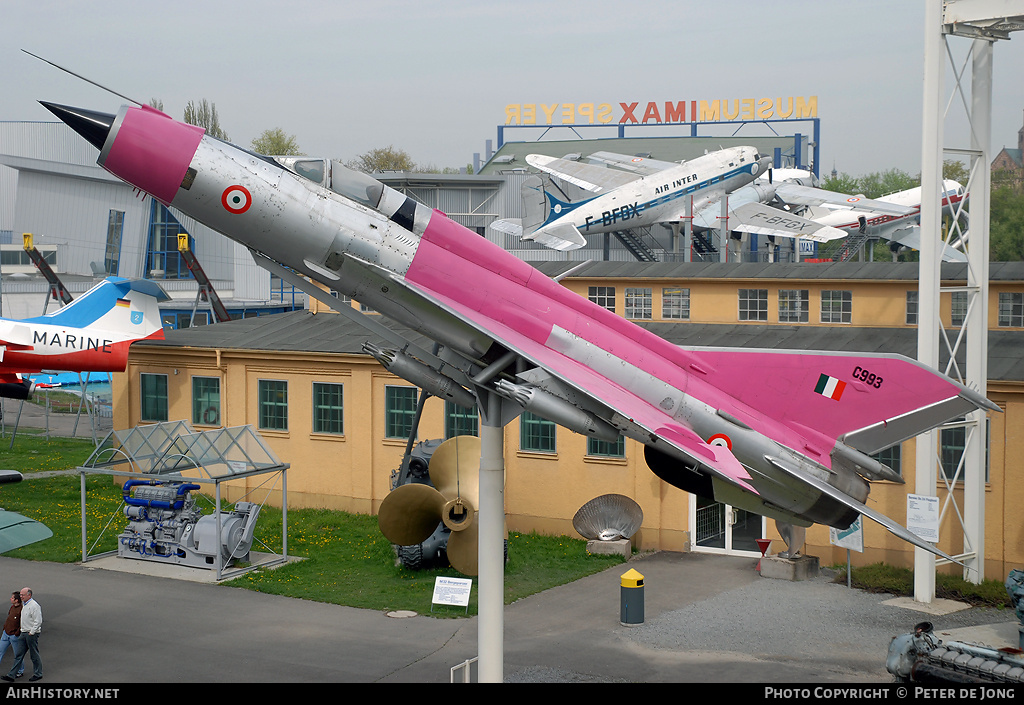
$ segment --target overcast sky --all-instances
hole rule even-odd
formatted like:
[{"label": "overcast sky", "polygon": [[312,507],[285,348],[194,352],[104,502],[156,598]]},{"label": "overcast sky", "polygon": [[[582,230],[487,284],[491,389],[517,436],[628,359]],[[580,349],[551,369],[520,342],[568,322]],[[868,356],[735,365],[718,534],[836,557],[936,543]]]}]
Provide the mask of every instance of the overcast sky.
[{"label": "overcast sky", "polygon": [[[496,136],[508,104],[611,103],[617,121],[620,103],[638,102],[637,119],[648,102],[817,96],[823,174],[835,169],[855,176],[891,168],[920,173],[924,27],[924,0],[803,0],[698,2],[691,0],[484,1],[326,0],[176,2],[4,0],[0,9],[0,43],[3,69],[0,120],[52,120],[37,99],[114,112],[123,101],[21,52],[26,49],[137,100],[162,99],[165,111],[180,119],[188,100],[212,100],[231,141],[246,146],[265,129],[279,127],[294,135],[304,153],[347,160],[372,148],[390,145],[406,150],[417,164],[463,167]],[[992,157],[1002,146],[1014,146],[1024,115],[1024,31],[994,47]],[[945,146],[969,146],[960,99],[954,100]],[[959,69],[971,40],[953,37],[950,42]],[[533,139],[529,132],[510,132],[506,139]]]}]

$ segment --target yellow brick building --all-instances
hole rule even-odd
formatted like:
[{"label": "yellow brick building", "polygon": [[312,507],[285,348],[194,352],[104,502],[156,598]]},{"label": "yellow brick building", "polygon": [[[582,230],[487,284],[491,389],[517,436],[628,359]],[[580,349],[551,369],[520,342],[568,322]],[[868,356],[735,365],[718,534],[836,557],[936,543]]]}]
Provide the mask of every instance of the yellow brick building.
[{"label": "yellow brick building", "polygon": [[[167,333],[166,342],[133,345],[127,372],[114,378],[114,427],[120,429],[152,421],[186,419],[198,428],[252,424],[279,457],[289,464],[289,505],[374,513],[390,489],[392,471],[400,466],[417,390],[361,352],[363,342],[374,338],[346,317],[314,309]],[[562,282],[567,288],[606,306],[678,344],[883,352],[917,356],[917,264],[655,264],[594,262]],[[584,502],[608,492],[635,498],[645,512],[643,526],[633,541],[640,549],[695,550],[755,555],[753,538],[779,536],[773,523],[703,502],[661,481],[647,467],[639,443],[602,444],[533,418],[519,418],[505,428],[506,518],[510,529],[573,535],[571,518]],[[1024,562],[1024,478],[1016,460],[1024,456],[1024,263],[992,264],[989,309],[989,396],[1005,413],[990,415],[986,503],[986,576],[1001,576]],[[907,484],[874,482],[868,504],[901,522],[905,519],[907,491],[914,491],[914,440],[887,452],[885,460],[906,477]],[[425,406],[418,438],[442,438],[476,426],[474,414],[432,398]],[[913,565],[913,548],[868,520],[865,527],[865,551],[853,561]],[[964,315],[963,265],[943,265],[942,320],[949,329]],[[845,550],[830,546],[828,528],[814,525],[807,533],[807,551],[827,564],[845,561]],[[942,523],[940,546],[953,555],[961,550],[962,532],[952,508]],[[942,432],[943,451],[952,453],[963,439],[953,428]],[[552,262],[540,266],[550,276],[565,270],[568,264]],[[942,501],[947,493],[941,477],[935,492]],[[962,507],[962,489],[953,492]]]}]

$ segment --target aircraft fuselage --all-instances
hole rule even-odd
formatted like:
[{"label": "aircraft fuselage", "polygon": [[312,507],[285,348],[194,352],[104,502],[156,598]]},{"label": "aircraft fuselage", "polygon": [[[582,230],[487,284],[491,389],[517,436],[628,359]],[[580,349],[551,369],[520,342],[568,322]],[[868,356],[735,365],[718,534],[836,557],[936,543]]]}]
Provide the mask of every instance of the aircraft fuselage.
[{"label": "aircraft fuselage", "polygon": [[584,235],[647,226],[666,221],[681,220],[685,211],[684,198],[692,196],[695,211],[708,202],[751,182],[769,166],[769,158],[761,157],[753,147],[733,147],[699,157],[654,175],[639,178],[630,183],[575,205],[567,214],[561,215],[554,209],[541,229],[572,222]]}]

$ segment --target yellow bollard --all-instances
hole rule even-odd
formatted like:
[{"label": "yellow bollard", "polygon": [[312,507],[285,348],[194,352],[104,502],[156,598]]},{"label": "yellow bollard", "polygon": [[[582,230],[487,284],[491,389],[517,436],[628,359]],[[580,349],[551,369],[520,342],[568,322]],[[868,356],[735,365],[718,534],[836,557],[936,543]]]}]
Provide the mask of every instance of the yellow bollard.
[{"label": "yellow bollard", "polygon": [[634,569],[630,570],[620,576],[620,623],[624,626],[632,626],[644,623],[644,576]]}]

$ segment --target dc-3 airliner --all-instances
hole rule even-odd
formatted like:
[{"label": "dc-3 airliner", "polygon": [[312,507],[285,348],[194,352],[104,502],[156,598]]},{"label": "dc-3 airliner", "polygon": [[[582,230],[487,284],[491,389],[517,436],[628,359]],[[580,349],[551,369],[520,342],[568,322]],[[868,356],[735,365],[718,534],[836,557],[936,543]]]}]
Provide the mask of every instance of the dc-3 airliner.
[{"label": "dc-3 airliner", "polygon": [[149,281],[109,277],[63,308],[43,316],[17,320],[0,318],[0,397],[28,399],[37,385],[27,376],[42,371],[103,372],[125,371],[129,346],[137,340],[164,338],[158,303],[169,298],[159,285]]},{"label": "dc-3 airliner", "polygon": [[[786,237],[799,237],[821,243],[845,237],[850,234],[818,218],[802,217],[798,212],[810,206],[861,212],[872,210],[891,217],[911,215],[912,209],[903,205],[828,192],[818,188],[806,172],[786,170],[774,179],[770,159],[751,147],[731,147],[678,163],[600,151],[581,161],[531,154],[525,160],[536,169],[580,188],[589,195],[570,201],[551,191],[523,185],[525,219],[502,219],[490,224],[494,230],[515,234],[557,250],[572,250],[586,245],[586,235],[660,224],[678,229],[688,217],[697,231],[722,228],[722,200],[727,199],[726,227],[731,231]],[[543,192],[543,203],[540,194],[529,193],[529,188]]]},{"label": "dc-3 airliner", "polygon": [[[586,235],[660,224],[678,228],[689,216],[695,231],[719,230],[722,226],[721,202],[727,197],[726,228],[734,231],[780,237],[798,237],[821,243],[861,233],[919,250],[920,187],[874,199],[824,190],[808,171],[770,168],[770,162],[752,147],[733,147],[679,163],[601,151],[579,161],[534,154],[526,156],[528,165],[577,187],[589,195],[569,201],[561,194],[526,184],[523,189],[525,219],[502,219],[490,224],[494,230],[514,234],[558,250],[578,249],[586,244]],[[965,197],[963,186],[953,180],[945,180],[942,205],[946,214],[965,217],[958,206]],[[942,257],[955,261],[966,260],[959,250],[946,246]],[[686,210],[691,198],[690,215]]]},{"label": "dc-3 airliner", "polygon": [[[997,410],[984,396],[915,361],[898,355],[677,346],[572,292],[483,237],[364,174],[332,161],[330,179],[311,181],[272,158],[251,153],[145,105],[123,105],[115,115],[45,102],[45,106],[98,149],[98,165],[165,204],[248,246],[255,256],[289,267],[348,296],[436,342],[439,352],[427,359],[412,360],[404,348],[380,357],[410,363],[392,369],[418,387],[499,402],[513,416],[526,410],[580,433],[611,440],[623,434],[643,445],[648,466],[661,478],[680,489],[799,526],[819,523],[845,529],[862,513],[913,545],[953,558],[867,504],[871,480],[902,481],[901,477],[870,455],[976,409]],[[736,149],[714,167],[683,166],[676,177],[661,179],[666,200],[678,189],[701,185],[715,173],[724,178],[753,178],[767,163],[752,149]],[[585,228],[601,217],[600,211],[554,229],[553,238]],[[619,201],[620,215],[642,197]]]}]

